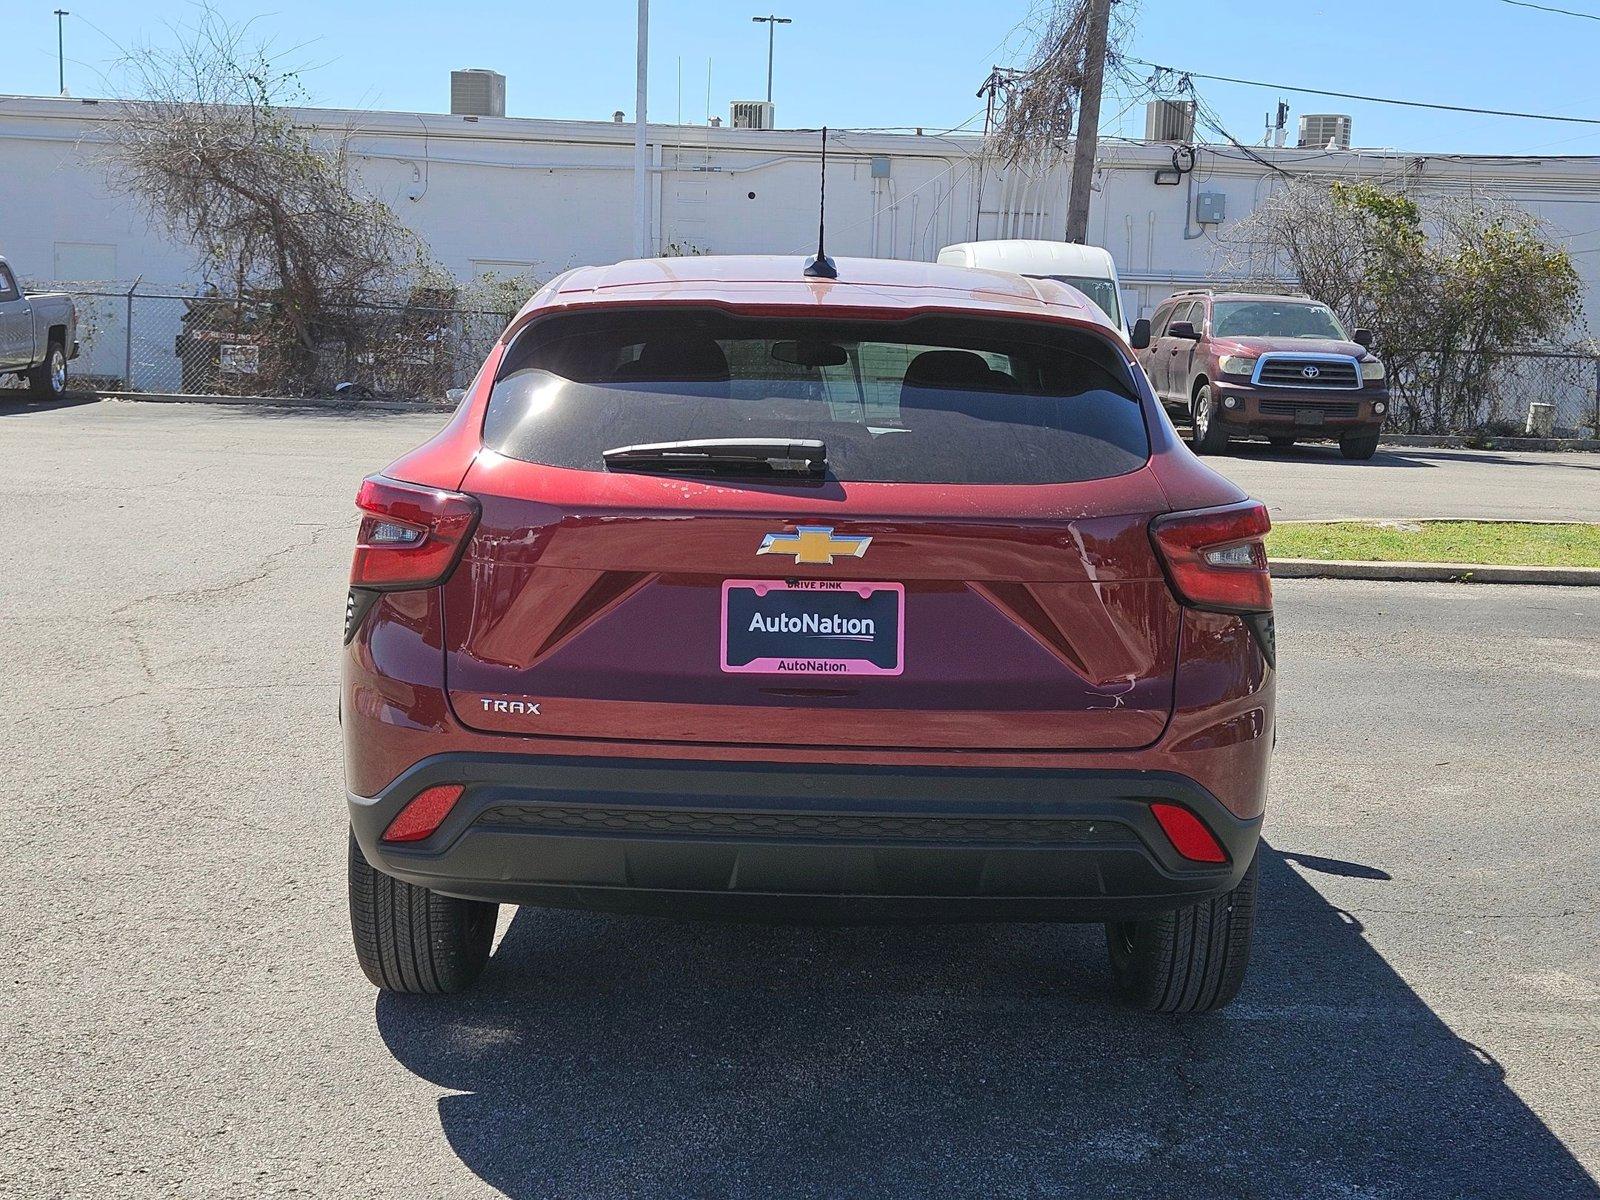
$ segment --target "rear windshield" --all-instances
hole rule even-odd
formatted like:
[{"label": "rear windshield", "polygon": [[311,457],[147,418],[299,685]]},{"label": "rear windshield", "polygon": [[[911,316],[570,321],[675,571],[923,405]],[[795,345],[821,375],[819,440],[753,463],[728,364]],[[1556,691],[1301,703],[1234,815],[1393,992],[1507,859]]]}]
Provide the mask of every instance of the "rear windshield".
[{"label": "rear windshield", "polygon": [[657,310],[555,316],[529,328],[509,351],[490,401],[483,432],[487,447],[512,458],[561,467],[604,472],[607,449],[693,439],[768,438],[823,441],[829,478],[846,481],[1000,484],[1074,482],[1128,473],[1144,464],[1150,450],[1144,417],[1120,357],[1107,341],[1080,331],[1024,322],[926,318],[896,323],[748,319],[712,312]]}]

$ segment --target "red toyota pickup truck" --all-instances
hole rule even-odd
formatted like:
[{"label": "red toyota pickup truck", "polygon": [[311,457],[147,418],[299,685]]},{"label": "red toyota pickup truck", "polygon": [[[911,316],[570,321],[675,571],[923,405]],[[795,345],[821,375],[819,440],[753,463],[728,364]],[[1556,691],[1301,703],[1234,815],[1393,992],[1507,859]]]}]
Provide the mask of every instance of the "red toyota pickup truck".
[{"label": "red toyota pickup truck", "polygon": [[1371,351],[1371,334],[1363,328],[1348,334],[1329,307],[1303,296],[1185,291],[1167,298],[1149,319],[1136,321],[1129,340],[1163,405],[1193,422],[1192,445],[1198,453],[1222,453],[1231,437],[1264,436],[1276,447],[1286,448],[1303,438],[1335,438],[1346,458],[1364,460],[1373,456],[1390,400],[1384,364]]}]

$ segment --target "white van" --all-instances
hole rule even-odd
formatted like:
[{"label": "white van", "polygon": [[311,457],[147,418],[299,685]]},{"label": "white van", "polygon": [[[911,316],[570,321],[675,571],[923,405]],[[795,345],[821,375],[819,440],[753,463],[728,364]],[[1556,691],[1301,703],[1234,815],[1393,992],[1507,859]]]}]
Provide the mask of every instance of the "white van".
[{"label": "white van", "polygon": [[941,249],[937,258],[940,264],[1004,271],[1028,277],[1053,279],[1077,288],[1098,305],[1127,337],[1128,327],[1123,310],[1119,279],[1112,255],[1102,248],[1071,243],[1037,240],[992,240],[956,244]]}]

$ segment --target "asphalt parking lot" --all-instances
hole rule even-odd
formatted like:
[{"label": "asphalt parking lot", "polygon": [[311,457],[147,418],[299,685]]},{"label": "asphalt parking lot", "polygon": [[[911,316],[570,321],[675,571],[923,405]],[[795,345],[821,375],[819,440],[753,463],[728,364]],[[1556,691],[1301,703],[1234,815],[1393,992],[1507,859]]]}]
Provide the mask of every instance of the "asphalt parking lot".
[{"label": "asphalt parking lot", "polygon": [[1600,521],[1600,453],[1499,452],[1383,445],[1373,459],[1362,463],[1344,459],[1334,443],[1310,443],[1279,451],[1260,441],[1230,444],[1229,453],[1205,460],[1268,504],[1274,520],[1369,518],[1440,518]]},{"label": "asphalt parking lot", "polygon": [[[1280,580],[1281,711],[1256,954],[1240,1001],[1215,1018],[1151,1018],[1112,1007],[1099,929],[1037,926],[817,929],[509,910],[480,990],[462,998],[379,997],[354,966],[344,912],[344,821],[335,717],[338,643],[356,481],[426,434],[430,417],[107,403],[0,410],[0,493],[13,552],[0,603],[0,738],[9,902],[0,913],[7,997],[0,1013],[0,1193],[28,1196],[391,1196],[1600,1197],[1600,921],[1595,699],[1600,692],[1600,590]],[[1425,465],[1324,463],[1312,452],[1218,460],[1284,516],[1358,515],[1326,506],[1370,503],[1390,478],[1434,480],[1400,495],[1520,503],[1598,519],[1594,469],[1546,455],[1502,474],[1428,450]]]}]

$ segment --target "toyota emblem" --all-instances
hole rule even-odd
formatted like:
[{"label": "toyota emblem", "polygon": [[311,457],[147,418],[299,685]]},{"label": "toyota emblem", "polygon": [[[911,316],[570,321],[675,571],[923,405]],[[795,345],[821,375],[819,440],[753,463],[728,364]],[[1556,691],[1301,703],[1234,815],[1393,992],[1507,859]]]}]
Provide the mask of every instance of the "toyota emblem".
[{"label": "toyota emblem", "polygon": [[1308,379],[1315,379],[1320,375],[1320,371],[1318,367],[1314,365],[1306,365],[1302,371],[1302,375]]}]

